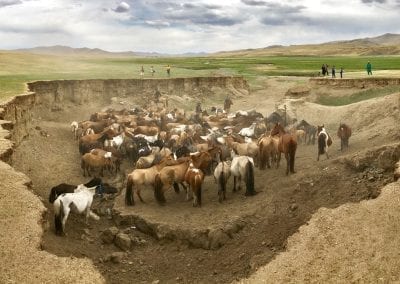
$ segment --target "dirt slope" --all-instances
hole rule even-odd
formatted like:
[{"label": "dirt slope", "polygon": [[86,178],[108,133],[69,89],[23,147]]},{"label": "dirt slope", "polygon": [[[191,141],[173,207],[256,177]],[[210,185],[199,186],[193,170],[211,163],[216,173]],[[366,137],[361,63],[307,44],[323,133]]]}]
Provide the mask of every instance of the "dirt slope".
[{"label": "dirt slope", "polygon": [[313,216],[308,225],[301,227],[298,233],[288,239],[288,250],[278,256],[266,266],[261,268],[247,280],[241,283],[288,283],[309,282],[322,283],[367,282],[371,283],[380,281],[387,282],[400,281],[400,257],[398,248],[400,243],[400,182],[390,184],[383,188],[379,197],[374,200],[363,201],[358,204],[347,204],[335,209],[328,209],[322,208]]}]

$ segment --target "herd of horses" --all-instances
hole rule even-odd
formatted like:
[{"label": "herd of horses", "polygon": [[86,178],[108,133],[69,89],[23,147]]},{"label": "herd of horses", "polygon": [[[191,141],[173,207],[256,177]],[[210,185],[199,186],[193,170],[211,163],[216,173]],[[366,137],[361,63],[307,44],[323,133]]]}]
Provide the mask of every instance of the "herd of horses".
[{"label": "herd of horses", "polygon": [[[166,203],[165,193],[172,188],[179,194],[181,188],[185,189],[187,201],[193,199],[193,207],[202,206],[202,188],[205,176],[212,175],[217,185],[216,195],[219,202],[226,200],[226,189],[229,178],[233,177],[233,191],[241,190],[242,181],[245,185],[245,196],[256,195],[254,175],[255,166],[262,170],[275,165],[278,169],[282,153],[286,160],[286,174],[295,173],[295,163],[296,151],[299,144],[314,144],[317,139],[318,151],[317,161],[323,153],[329,159],[328,150],[332,143],[332,139],[323,126],[313,126],[304,120],[285,127],[281,116],[277,112],[266,118],[259,113],[242,111],[234,113],[218,113],[209,115],[206,111],[189,114],[180,109],[168,110],[161,106],[153,105],[147,109],[117,110],[110,109],[92,114],[89,120],[71,123],[71,131],[79,146],[83,176],[97,176],[88,183],[80,185],[59,184],[51,189],[49,202],[54,204],[56,233],[63,234],[66,220],[70,212],[86,214],[86,221],[90,217],[97,218],[90,208],[95,194],[116,193],[117,189],[105,183],[101,179],[105,174],[114,175],[120,172],[120,166],[125,159],[133,170],[126,176],[125,201],[126,206],[133,206],[135,202],[135,193],[141,202],[145,203],[141,195],[141,190],[146,187],[151,187],[157,202],[162,205]],[[341,122],[336,135],[341,139],[341,149],[346,150],[351,133],[351,127]]]}]

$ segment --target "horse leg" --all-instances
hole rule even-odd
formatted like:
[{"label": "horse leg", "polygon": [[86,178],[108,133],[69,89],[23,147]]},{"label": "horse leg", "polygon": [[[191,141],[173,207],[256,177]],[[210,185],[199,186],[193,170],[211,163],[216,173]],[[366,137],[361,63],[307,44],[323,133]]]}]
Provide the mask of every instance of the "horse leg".
[{"label": "horse leg", "polygon": [[241,174],[238,178],[238,185],[239,183],[238,189],[240,192],[241,188],[242,175]]},{"label": "horse leg", "polygon": [[63,208],[64,212],[64,216],[62,220],[62,234],[65,235],[66,235],[65,232],[65,228],[66,222],[70,212],[70,209],[68,205],[67,207],[65,207]]},{"label": "horse leg", "polygon": [[[190,198],[190,193],[191,187],[189,183],[189,185],[186,189],[185,187],[186,193],[186,201],[188,201],[192,198]],[[195,198],[194,194],[192,194],[194,198]]]},{"label": "horse leg", "polygon": [[280,151],[277,155],[277,163],[276,161],[277,165],[276,163],[276,168],[279,168],[279,166],[281,158],[281,153]]},{"label": "horse leg", "polygon": [[137,185],[136,193],[139,199],[142,203],[147,203],[142,199],[141,194],[141,188],[138,186]]},{"label": "horse leg", "polygon": [[288,151],[286,154],[285,152],[285,157],[287,164],[286,175],[290,174],[289,173],[290,163],[290,157]]},{"label": "horse leg", "polygon": [[88,225],[89,225],[90,210],[90,206],[87,206],[86,210],[85,219],[85,224]]},{"label": "horse leg", "polygon": [[[194,188],[192,188],[193,203],[193,207],[196,207],[198,204],[197,195],[195,191],[198,190],[198,188],[197,190],[194,186]],[[190,189],[190,186],[189,187]]]},{"label": "horse leg", "polygon": [[238,177],[234,176],[233,192],[236,192],[236,188],[237,178]]},{"label": "horse leg", "polygon": [[328,149],[326,148],[325,152],[326,154],[327,159],[329,159]]}]

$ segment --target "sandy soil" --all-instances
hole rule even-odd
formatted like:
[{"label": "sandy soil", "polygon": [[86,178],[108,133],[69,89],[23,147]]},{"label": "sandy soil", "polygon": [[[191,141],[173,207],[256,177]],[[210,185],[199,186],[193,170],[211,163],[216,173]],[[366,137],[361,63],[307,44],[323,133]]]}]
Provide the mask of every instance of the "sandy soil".
[{"label": "sandy soil", "polygon": [[[283,160],[280,168],[263,171],[256,170],[256,189],[261,193],[251,198],[245,198],[242,193],[228,193],[228,202],[218,205],[215,187],[212,179],[208,176],[204,188],[204,206],[199,209],[184,201],[184,195],[167,194],[168,204],[161,208],[155,202],[150,190],[145,190],[144,197],[148,204],[139,204],[132,209],[147,217],[176,226],[189,223],[193,230],[218,225],[231,219],[247,215],[245,227],[218,250],[206,250],[193,248],[182,242],[158,240],[130,228],[124,228],[146,242],[135,247],[123,256],[122,263],[116,264],[102,261],[108,254],[120,250],[113,245],[104,245],[99,238],[101,231],[113,225],[114,221],[103,216],[99,222],[94,222],[87,228],[80,216],[71,216],[67,223],[67,236],[63,238],[54,235],[52,220],[52,211],[47,201],[49,188],[62,182],[79,184],[84,181],[80,168],[80,159],[76,142],[72,138],[69,129],[69,121],[87,119],[91,110],[100,109],[100,105],[93,105],[89,111],[72,107],[59,112],[41,116],[34,121],[34,125],[47,132],[49,137],[43,136],[34,128],[30,137],[19,146],[13,158],[15,168],[25,173],[33,180],[33,191],[41,197],[44,205],[50,209],[46,217],[47,222],[41,243],[44,250],[56,256],[89,258],[108,283],[145,283],[159,280],[163,282],[210,283],[225,283],[248,277],[258,268],[270,262],[280,253],[300,242],[298,236],[288,244],[287,239],[299,230],[301,226],[308,223],[315,212],[319,215],[327,211],[319,208],[335,208],[347,203],[357,203],[363,200],[377,197],[383,185],[389,182],[390,173],[384,173],[382,178],[372,181],[359,179],[360,174],[345,166],[340,158],[370,146],[393,142],[398,139],[393,116],[388,115],[375,123],[365,119],[376,112],[362,112],[359,117],[351,115],[358,109],[369,109],[379,107],[381,112],[399,98],[393,96],[341,108],[326,108],[307,102],[289,101],[284,95],[289,87],[304,83],[304,78],[272,78],[267,81],[265,90],[255,92],[246,97],[239,97],[234,100],[234,109],[256,109],[264,114],[272,112],[276,106],[286,104],[300,119],[305,118],[316,124],[322,120],[329,125],[333,136],[341,117],[347,118],[350,124],[354,123],[356,131],[350,141],[350,149],[344,153],[339,152],[337,139],[331,151],[332,159],[316,162],[316,145],[300,145],[296,157],[296,174],[285,177]],[[122,189],[124,184],[124,176],[115,178],[107,176],[106,180]],[[382,136],[374,135],[379,128],[391,129]],[[268,279],[268,272],[252,280]],[[124,163],[124,171],[132,170],[129,164]],[[326,249],[327,244],[321,241],[320,251]],[[109,203],[102,204],[98,202],[94,206],[113,206]],[[276,277],[278,282],[289,279]],[[349,218],[341,214],[339,218]],[[297,278],[304,281],[308,278]],[[184,223],[189,218],[190,222]]]}]

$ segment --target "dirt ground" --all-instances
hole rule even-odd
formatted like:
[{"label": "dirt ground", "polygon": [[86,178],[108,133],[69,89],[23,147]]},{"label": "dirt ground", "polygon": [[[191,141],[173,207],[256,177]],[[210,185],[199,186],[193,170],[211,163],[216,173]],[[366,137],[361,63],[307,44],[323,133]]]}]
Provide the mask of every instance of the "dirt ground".
[{"label": "dirt ground", "polygon": [[[162,283],[227,283],[247,277],[258,268],[270,262],[278,253],[285,251],[288,237],[309,221],[312,215],[321,207],[334,208],[346,203],[352,203],[377,197],[383,185],[389,182],[391,173],[382,173],[381,177],[373,181],[359,178],[360,174],[343,164],[341,158],[366,148],[366,140],[368,146],[379,145],[396,141],[395,133],[390,131],[384,136],[374,136],[376,128],[368,127],[368,122],[357,121],[357,129],[350,141],[350,149],[343,153],[339,151],[339,141],[335,139],[331,152],[331,159],[316,161],[317,145],[299,145],[296,155],[296,174],[285,177],[284,158],[279,169],[256,170],[255,177],[257,196],[246,198],[243,192],[233,193],[229,190],[227,195],[228,201],[222,204],[217,203],[216,185],[210,176],[205,179],[203,208],[193,208],[182,193],[178,195],[171,191],[166,195],[167,203],[164,207],[157,206],[150,189],[144,190],[143,196],[147,204],[138,204],[130,210],[139,212],[148,218],[176,226],[185,225],[194,230],[220,225],[235,218],[245,218],[246,223],[243,229],[232,236],[224,246],[216,250],[207,250],[190,247],[187,243],[178,241],[158,240],[142,233],[129,226],[122,228],[142,240],[142,244],[134,247],[124,255],[120,263],[104,262],[105,257],[119,250],[115,245],[103,245],[99,237],[102,231],[114,225],[112,218],[102,217],[99,222],[92,221],[88,228],[81,216],[70,216],[66,225],[67,237],[59,237],[54,235],[52,209],[47,201],[49,188],[63,182],[78,184],[87,180],[82,175],[77,143],[73,139],[69,127],[70,121],[88,119],[91,112],[101,109],[105,105],[92,105],[88,110],[73,105],[60,112],[37,114],[31,134],[17,149],[13,157],[13,164],[17,170],[24,172],[32,179],[34,192],[41,197],[45,206],[49,208],[42,244],[43,249],[58,256],[68,257],[73,256],[91,259],[108,283],[146,283],[158,280]],[[277,105],[288,104],[289,108],[297,106],[284,99],[288,88],[304,83],[304,78],[270,78],[265,83],[265,90],[255,92],[246,97],[235,98],[233,109],[255,109],[264,114],[272,112]],[[305,102],[296,112],[299,119],[306,117],[316,124],[325,119],[318,111],[314,111],[315,105]],[[337,114],[351,116],[352,109],[336,111],[333,107],[324,114],[330,122],[341,119]],[[125,180],[123,176],[107,177],[107,181],[122,190]],[[112,202],[97,202],[94,207],[113,206]],[[388,116],[381,123],[390,125],[393,121]],[[129,172],[133,168],[126,162],[122,167]],[[329,131],[334,137],[336,129],[332,127]],[[45,131],[49,136],[43,136],[39,130]],[[230,180],[229,189],[233,186]],[[334,90],[335,94],[341,90]]]}]

